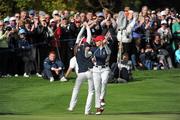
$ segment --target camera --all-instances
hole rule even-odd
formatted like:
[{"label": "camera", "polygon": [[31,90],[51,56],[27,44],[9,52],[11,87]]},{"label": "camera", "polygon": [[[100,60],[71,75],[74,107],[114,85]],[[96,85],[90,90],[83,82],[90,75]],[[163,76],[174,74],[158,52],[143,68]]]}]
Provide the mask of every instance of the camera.
[{"label": "camera", "polygon": [[11,31],[12,29],[12,27],[11,26],[7,26],[5,29],[5,31]]}]

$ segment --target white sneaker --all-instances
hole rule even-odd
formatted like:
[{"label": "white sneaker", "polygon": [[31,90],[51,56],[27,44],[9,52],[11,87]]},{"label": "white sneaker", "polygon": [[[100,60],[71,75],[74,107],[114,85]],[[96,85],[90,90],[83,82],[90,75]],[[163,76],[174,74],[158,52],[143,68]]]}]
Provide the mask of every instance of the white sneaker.
[{"label": "white sneaker", "polygon": [[72,112],[74,110],[71,108],[66,109],[70,112]]},{"label": "white sneaker", "polygon": [[97,115],[101,115],[104,110],[104,108],[100,107],[102,108],[97,108],[96,116]]},{"label": "white sneaker", "polygon": [[28,77],[30,76],[26,73],[24,73],[23,77],[29,78]]},{"label": "white sneaker", "polygon": [[96,115],[101,115],[103,113],[101,112],[96,112]]},{"label": "white sneaker", "polygon": [[101,102],[101,106],[105,106],[107,104],[105,102]]},{"label": "white sneaker", "polygon": [[163,70],[166,68],[163,66],[160,68]]},{"label": "white sneaker", "polygon": [[93,115],[95,113],[91,112],[85,112],[85,115]]},{"label": "white sneaker", "polygon": [[54,80],[54,78],[52,77],[50,77],[50,82],[53,82]]},{"label": "white sneaker", "polygon": [[6,77],[13,77],[9,74],[7,74]]},{"label": "white sneaker", "polygon": [[100,101],[101,106],[105,106],[105,104],[106,104],[104,99],[101,99],[101,103]]},{"label": "white sneaker", "polygon": [[42,75],[38,73],[36,73],[37,78],[38,77],[42,77]]},{"label": "white sneaker", "polygon": [[117,79],[118,83],[127,83],[127,81],[125,79],[119,78]]},{"label": "white sneaker", "polygon": [[18,74],[15,74],[14,77],[18,77]]},{"label": "white sneaker", "polygon": [[66,82],[68,80],[64,77],[63,77],[59,80],[62,82]]}]

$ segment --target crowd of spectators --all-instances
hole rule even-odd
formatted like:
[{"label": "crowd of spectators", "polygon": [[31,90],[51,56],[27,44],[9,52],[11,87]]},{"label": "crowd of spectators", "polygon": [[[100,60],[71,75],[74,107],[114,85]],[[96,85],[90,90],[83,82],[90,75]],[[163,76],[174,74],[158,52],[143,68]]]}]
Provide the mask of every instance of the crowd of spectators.
[{"label": "crowd of spectators", "polygon": [[[91,29],[92,36],[103,35],[110,41],[112,41],[111,51],[112,51],[110,64],[117,62],[117,56],[119,48],[117,37],[118,29],[123,23],[119,22],[120,13],[114,13],[106,8],[101,11],[93,12],[91,11],[83,12],[63,10],[53,10],[52,15],[41,11],[32,10],[28,11],[23,10],[18,13],[16,13],[12,16],[8,16],[2,20],[0,20],[0,76],[14,76],[23,75],[28,78],[30,74],[35,74],[40,77],[43,69],[43,61],[48,55],[49,51],[55,51],[57,55],[58,59],[62,60],[66,70],[68,67],[70,58],[72,58],[76,39],[79,32],[84,22],[87,22]],[[127,42],[122,42],[122,53],[127,55],[132,62],[133,66],[133,69],[146,69],[150,70],[163,69],[170,69],[176,67],[180,67],[180,17],[174,8],[159,9],[155,10],[150,10],[147,6],[143,6],[140,12],[133,11],[129,7],[125,7],[123,12],[125,16],[126,26],[127,26],[133,22],[135,22],[126,36],[130,40]],[[128,27],[124,28],[128,30]]]}]

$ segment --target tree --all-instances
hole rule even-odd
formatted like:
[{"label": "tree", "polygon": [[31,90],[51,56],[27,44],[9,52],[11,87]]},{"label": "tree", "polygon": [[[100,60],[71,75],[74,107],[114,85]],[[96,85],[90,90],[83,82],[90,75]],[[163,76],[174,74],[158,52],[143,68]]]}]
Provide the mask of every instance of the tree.
[{"label": "tree", "polygon": [[33,0],[14,0],[16,8],[16,10],[20,11],[21,10],[25,10],[34,9],[35,5],[35,1]]},{"label": "tree", "polygon": [[0,0],[0,4],[1,2],[0,7],[0,19],[4,18],[4,16],[11,15],[12,14],[13,6],[13,2],[10,0],[5,0],[7,1],[3,0]]},{"label": "tree", "polygon": [[129,6],[131,9],[139,11],[141,6],[144,5],[148,5],[150,8],[155,9],[158,7],[173,7],[177,8],[178,11],[179,9],[179,1],[170,2],[167,0],[123,0],[0,0],[0,17],[1,19],[8,15],[10,15],[10,16],[16,12],[18,12],[23,9],[28,10],[33,9],[38,10],[42,10],[48,12],[46,13],[51,13],[54,9],[61,10],[67,9],[68,10],[87,11],[99,11],[103,9],[103,8],[107,8],[111,10],[113,12],[117,12],[124,9],[125,6]]}]

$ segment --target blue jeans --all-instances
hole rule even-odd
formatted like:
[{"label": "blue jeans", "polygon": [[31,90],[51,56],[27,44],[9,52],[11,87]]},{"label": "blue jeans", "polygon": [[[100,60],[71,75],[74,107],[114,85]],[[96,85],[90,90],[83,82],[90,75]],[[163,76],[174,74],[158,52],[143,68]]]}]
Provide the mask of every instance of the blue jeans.
[{"label": "blue jeans", "polygon": [[152,70],[153,68],[153,64],[155,63],[151,60],[147,59],[146,58],[145,54],[141,54],[140,57],[140,59],[142,63],[145,67],[146,68],[149,70]]},{"label": "blue jeans", "polygon": [[149,70],[152,70],[153,68],[153,61],[149,60],[145,60],[145,65],[144,63],[145,67]]},{"label": "blue jeans", "polygon": [[137,55],[133,54],[132,53],[131,58],[133,66],[137,66],[136,56]]},{"label": "blue jeans", "polygon": [[42,74],[43,76],[43,78],[48,79],[50,79],[52,77],[59,79],[63,77],[64,75],[64,74],[63,70],[60,71],[58,75],[53,71],[49,69],[44,69]]}]

